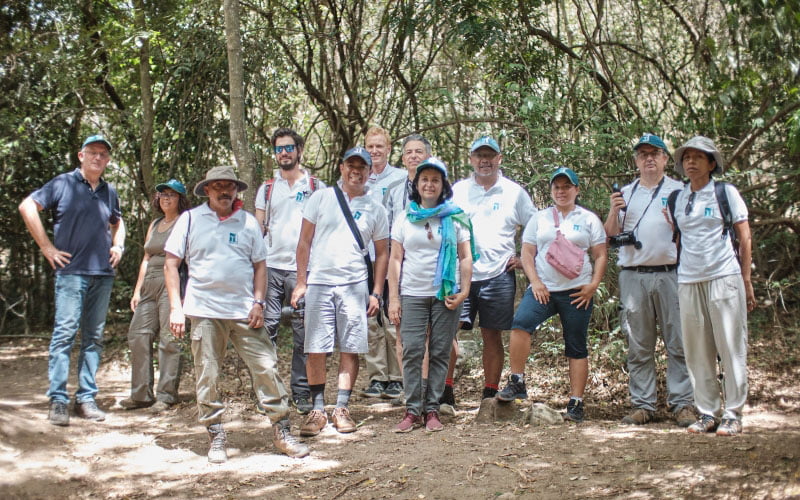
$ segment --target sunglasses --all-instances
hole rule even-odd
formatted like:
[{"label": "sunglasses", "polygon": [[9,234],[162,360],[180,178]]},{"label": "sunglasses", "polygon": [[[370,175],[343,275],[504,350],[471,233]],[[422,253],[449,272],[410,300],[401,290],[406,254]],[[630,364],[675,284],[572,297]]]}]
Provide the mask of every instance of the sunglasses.
[{"label": "sunglasses", "polygon": [[273,149],[275,154],[279,154],[284,151],[288,152],[286,153],[291,153],[295,151],[295,147],[297,147],[293,144],[289,144],[287,145],[279,146],[275,146]]},{"label": "sunglasses", "polygon": [[694,204],[696,192],[692,192],[689,197],[688,202],[686,206],[685,213],[686,216],[690,215],[691,212]]},{"label": "sunglasses", "polygon": [[427,236],[428,240],[433,240],[433,235],[431,227],[429,222],[426,222],[425,226],[423,227],[425,228],[427,232]]}]

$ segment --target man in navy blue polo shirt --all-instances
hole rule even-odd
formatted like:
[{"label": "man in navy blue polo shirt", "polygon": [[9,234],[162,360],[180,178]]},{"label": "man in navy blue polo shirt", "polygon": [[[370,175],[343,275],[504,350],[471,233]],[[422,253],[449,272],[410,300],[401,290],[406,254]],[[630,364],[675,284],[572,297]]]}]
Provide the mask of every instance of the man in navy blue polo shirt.
[{"label": "man in navy blue polo shirt", "polygon": [[[110,160],[111,144],[101,135],[93,135],[85,140],[79,153],[80,168],[57,176],[27,197],[18,207],[29,231],[56,274],[55,289],[55,315],[54,328],[49,349],[49,389],[47,394],[50,400],[49,418],[50,424],[65,426],[69,424],[67,383],[69,372],[70,354],[78,329],[82,330],[75,409],[77,416],[96,421],[103,421],[106,415],[96,406],[95,397],[98,391],[95,378],[100,359],[104,326],[116,267],[120,261],[124,250],[125,230],[121,215],[117,192],[101,178]],[[38,213],[46,209],[52,214],[54,226],[54,243],[49,239]]]}]

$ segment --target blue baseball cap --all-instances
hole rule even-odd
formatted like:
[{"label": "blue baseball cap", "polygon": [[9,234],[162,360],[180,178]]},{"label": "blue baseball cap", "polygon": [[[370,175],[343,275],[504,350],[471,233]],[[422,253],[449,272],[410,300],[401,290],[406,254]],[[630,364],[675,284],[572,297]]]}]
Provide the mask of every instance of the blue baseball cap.
[{"label": "blue baseball cap", "polygon": [[107,147],[110,152],[112,149],[111,143],[101,134],[96,134],[98,135],[93,135],[88,137],[83,143],[81,149],[85,148],[87,145],[95,143],[102,143]]},{"label": "blue baseball cap", "polygon": [[417,166],[416,171],[416,176],[420,176],[419,175],[421,171],[427,168],[432,168],[438,170],[442,174],[444,179],[447,179],[448,176],[447,171],[447,166],[439,159],[435,157],[429,157]]},{"label": "blue baseball cap", "polygon": [[492,149],[497,153],[501,153],[501,150],[497,142],[492,138],[488,136],[482,136],[473,142],[470,148],[470,154],[471,154],[481,147],[488,147]]},{"label": "blue baseball cap", "polygon": [[163,192],[164,190],[168,188],[183,195],[186,195],[186,188],[182,183],[175,179],[170,179],[169,181],[156,185],[155,189],[159,192]]},{"label": "blue baseball cap", "polygon": [[669,152],[666,145],[660,137],[656,135],[648,133],[645,133],[639,140],[633,148],[635,152],[640,146],[645,145],[649,145],[661,149],[669,155]]},{"label": "blue baseball cap", "polygon": [[345,152],[342,162],[354,157],[360,158],[366,163],[368,167],[372,168],[372,162],[371,155],[367,151],[367,150],[360,146],[355,147],[350,149]]},{"label": "blue baseball cap", "polygon": [[570,182],[577,187],[579,184],[579,180],[577,174],[571,169],[563,166],[556,169],[550,178],[550,184],[552,184],[557,177],[562,176],[567,177]]}]

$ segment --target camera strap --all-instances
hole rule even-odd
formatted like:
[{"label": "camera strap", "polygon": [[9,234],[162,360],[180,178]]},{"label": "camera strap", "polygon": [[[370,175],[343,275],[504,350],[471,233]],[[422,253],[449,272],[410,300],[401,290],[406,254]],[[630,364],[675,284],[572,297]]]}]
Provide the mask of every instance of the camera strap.
[{"label": "camera strap", "polygon": [[[662,178],[655,189],[646,207],[642,213],[638,220],[634,226],[631,230],[631,233],[635,232],[653,201],[657,196],[664,182],[666,177],[662,175]],[[633,198],[633,196],[639,184],[640,180],[638,178],[633,185],[629,199],[626,203],[627,206]],[[629,211],[626,211],[623,219],[621,227],[624,232],[625,226],[625,221]]]}]

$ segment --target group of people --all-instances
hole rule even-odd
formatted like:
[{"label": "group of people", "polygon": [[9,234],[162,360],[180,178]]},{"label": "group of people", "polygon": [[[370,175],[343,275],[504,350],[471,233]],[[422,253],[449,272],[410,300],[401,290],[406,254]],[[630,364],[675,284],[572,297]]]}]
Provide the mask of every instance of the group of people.
[{"label": "group of people", "polygon": [[[348,407],[359,369],[359,355],[365,355],[368,384],[362,395],[394,399],[407,408],[393,431],[442,430],[441,412],[454,406],[453,375],[457,351],[456,331],[479,325],[483,341],[484,397],[504,403],[527,398],[525,371],[534,332],[550,316],[560,315],[569,370],[569,396],[563,418],[577,422],[584,421],[584,394],[589,374],[587,336],[595,295],[607,268],[608,246],[618,249],[622,332],[628,337],[631,410],[622,423],[642,425],[652,421],[656,408],[655,346],[660,331],[667,353],[667,404],[678,424],[695,433],[739,434],[746,393],[747,312],[755,306],[750,270],[750,234],[745,203],[733,185],[715,182],[712,175],[723,173],[723,158],[711,140],[697,135],[674,152],[676,172],[690,181],[685,185],[664,175],[670,152],[660,137],[645,133],[632,148],[639,177],[611,195],[606,222],[578,203],[581,183],[575,170],[559,166],[548,178],[553,205],[537,211],[526,189],[502,175],[502,149],[493,137],[479,137],[468,149],[472,175],[451,185],[449,167],[433,155],[430,141],[415,133],[402,141],[402,170],[388,164],[392,144],[387,130],[372,126],[365,135],[365,146],[346,150],[339,165],[341,178],[330,188],[302,167],[304,138],[292,129],[278,128],[270,139],[278,169],[256,192],[256,214],[245,211],[238,195],[250,187],[228,166],[211,168],[193,192],[208,201],[191,209],[185,185],[174,179],[157,185],[151,207],[160,215],[150,224],[130,308],[135,312],[128,333],[132,368],[130,396],[119,403],[123,408],[163,411],[178,401],[183,335],[190,330],[199,421],[208,429],[210,463],[227,461],[224,405],[217,384],[229,340],[250,371],[257,409],[273,422],[273,445],[288,456],[304,457],[310,450],[291,433],[290,401],[304,418],[299,434],[308,437],[318,435],[330,421],[339,433],[358,429]],[[94,400],[98,391],[95,380],[114,271],[124,252],[125,232],[116,191],[101,177],[110,160],[111,144],[104,136],[87,137],[78,155],[81,167],[53,179],[21,202],[20,211],[27,227],[56,274],[56,314],[49,361],[49,421],[55,425],[69,425],[67,382],[70,352],[78,330],[82,330],[75,415],[97,421],[106,418]],[[287,301],[292,307],[293,345],[289,391],[277,371],[277,328]],[[336,403],[330,416],[326,410],[326,357],[339,350]],[[510,329],[510,376],[500,390],[505,353],[501,334]],[[530,283],[515,310],[517,269],[522,270]],[[54,241],[49,240],[38,212],[47,209],[54,218]],[[153,344],[158,339],[158,383],[154,393]],[[717,380],[717,356],[723,369],[722,396]],[[521,232],[521,256],[515,250]]]}]

